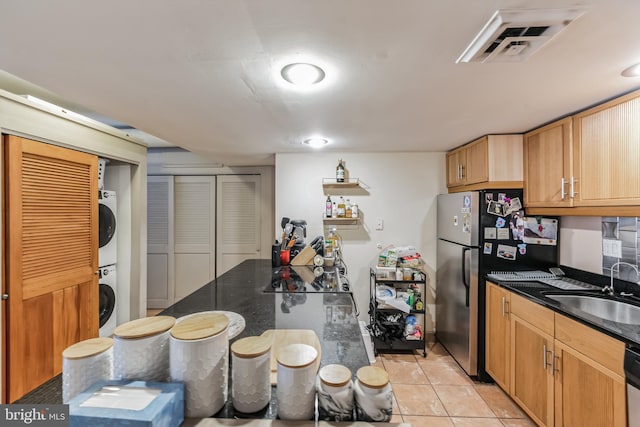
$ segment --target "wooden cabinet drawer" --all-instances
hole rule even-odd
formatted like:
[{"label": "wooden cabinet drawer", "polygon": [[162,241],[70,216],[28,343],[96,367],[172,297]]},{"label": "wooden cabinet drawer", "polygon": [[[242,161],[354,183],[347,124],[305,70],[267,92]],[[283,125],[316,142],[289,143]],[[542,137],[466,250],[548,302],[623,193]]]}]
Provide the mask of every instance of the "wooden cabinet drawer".
[{"label": "wooden cabinet drawer", "polygon": [[554,332],[554,312],[534,302],[528,300],[516,294],[511,294],[511,305],[510,312],[525,321],[538,328],[547,334],[553,336]]},{"label": "wooden cabinet drawer", "polygon": [[585,355],[596,362],[604,366],[619,375],[624,376],[623,364],[625,347],[624,343],[589,327],[556,313],[555,316],[555,338],[563,343]]}]

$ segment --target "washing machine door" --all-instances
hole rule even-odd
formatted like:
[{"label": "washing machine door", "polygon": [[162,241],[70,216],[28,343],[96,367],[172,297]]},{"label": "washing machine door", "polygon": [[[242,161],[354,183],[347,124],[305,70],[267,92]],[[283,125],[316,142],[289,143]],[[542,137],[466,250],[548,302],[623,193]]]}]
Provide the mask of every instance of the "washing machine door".
[{"label": "washing machine door", "polygon": [[109,207],[104,204],[100,203],[99,206],[99,247],[101,248],[108,244],[114,236],[116,228],[116,217],[113,211]]},{"label": "washing machine door", "polygon": [[99,326],[103,327],[112,315],[115,307],[116,301],[116,297],[113,289],[111,286],[104,284],[99,284]]}]

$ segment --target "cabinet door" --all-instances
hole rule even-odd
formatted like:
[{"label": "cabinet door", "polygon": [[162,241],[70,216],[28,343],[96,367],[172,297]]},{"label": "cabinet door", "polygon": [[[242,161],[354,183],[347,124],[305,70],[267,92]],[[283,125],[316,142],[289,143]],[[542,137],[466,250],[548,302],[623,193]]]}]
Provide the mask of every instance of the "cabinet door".
[{"label": "cabinet door", "polygon": [[485,137],[473,142],[466,147],[466,166],[463,170],[463,177],[465,185],[483,182],[487,182],[489,180],[488,159],[488,137]]},{"label": "cabinet door", "polygon": [[555,340],[555,351],[556,357],[555,364],[558,371],[555,376],[555,394],[556,410],[555,425],[567,427],[600,426],[622,427],[626,425],[626,407],[625,384],[624,378],[590,359],[581,353]]},{"label": "cabinet door", "polygon": [[510,292],[491,283],[486,282],[486,331],[485,338],[486,370],[500,387],[509,393],[510,383],[509,379],[510,371],[510,343],[509,297]]},{"label": "cabinet door", "polygon": [[640,204],[640,141],[640,95],[635,93],[597,107],[575,116],[574,121],[575,136],[573,143],[575,176],[577,180],[575,206],[615,206]]},{"label": "cabinet door", "polygon": [[464,175],[466,167],[466,151],[463,147],[447,154],[447,187],[453,187],[465,184]]},{"label": "cabinet door", "polygon": [[550,336],[512,313],[511,318],[511,396],[528,414],[540,426],[553,426],[554,414],[553,394],[554,388],[552,369],[552,365],[554,338]]},{"label": "cabinet door", "polygon": [[571,188],[571,149],[572,127],[571,118],[567,118],[525,134],[524,141],[524,200],[525,206],[536,207],[571,207],[573,202],[570,194]]}]

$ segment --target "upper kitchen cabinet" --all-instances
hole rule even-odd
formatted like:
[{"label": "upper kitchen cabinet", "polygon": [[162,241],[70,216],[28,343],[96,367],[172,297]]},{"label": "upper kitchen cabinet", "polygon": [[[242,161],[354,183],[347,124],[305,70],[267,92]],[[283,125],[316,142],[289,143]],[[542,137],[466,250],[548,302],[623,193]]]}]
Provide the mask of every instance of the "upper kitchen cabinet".
[{"label": "upper kitchen cabinet", "polygon": [[524,134],[524,201],[531,214],[580,215],[636,215],[640,199],[640,170],[636,167],[640,162],[640,90],[623,96]]},{"label": "upper kitchen cabinet", "polygon": [[569,194],[570,188],[575,182],[571,172],[572,118],[566,118],[524,134],[524,197],[525,205],[529,207],[569,207],[573,205],[573,199]]},{"label": "upper kitchen cabinet", "polygon": [[574,158],[574,172],[577,188],[574,202],[575,206],[615,206],[640,205],[640,135],[640,90],[575,115],[573,120],[575,132],[573,144]]},{"label": "upper kitchen cabinet", "polygon": [[522,146],[522,135],[488,135],[478,139],[447,153],[447,185],[450,192],[455,192],[484,189],[492,187],[507,188],[522,188]]}]

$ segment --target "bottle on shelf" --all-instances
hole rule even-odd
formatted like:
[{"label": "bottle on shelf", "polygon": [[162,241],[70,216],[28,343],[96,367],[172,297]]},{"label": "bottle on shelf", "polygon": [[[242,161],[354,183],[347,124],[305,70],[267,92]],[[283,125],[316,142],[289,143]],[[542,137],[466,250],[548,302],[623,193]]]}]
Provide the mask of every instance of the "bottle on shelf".
[{"label": "bottle on shelf", "polygon": [[417,310],[423,310],[424,308],[424,304],[421,297],[421,293],[417,291],[416,295],[416,299],[414,305],[414,309]]},{"label": "bottle on shelf", "polygon": [[345,218],[346,208],[344,199],[341,195],[337,206],[337,218]]},{"label": "bottle on shelf", "polygon": [[359,209],[357,203],[354,203],[351,208],[352,212],[352,218],[358,218],[359,213]]},{"label": "bottle on shelf", "polygon": [[327,196],[327,199],[325,205],[325,217],[327,218],[331,218],[332,216],[332,209],[333,205],[330,196]]},{"label": "bottle on shelf", "polygon": [[345,169],[344,164],[342,159],[340,159],[338,164],[336,168],[336,181],[340,183],[344,182],[345,180]]},{"label": "bottle on shelf", "polygon": [[337,204],[336,202],[332,202],[332,213],[331,217],[333,218],[337,218]]},{"label": "bottle on shelf", "polygon": [[345,218],[352,218],[352,206],[349,199],[346,199],[345,208]]}]

